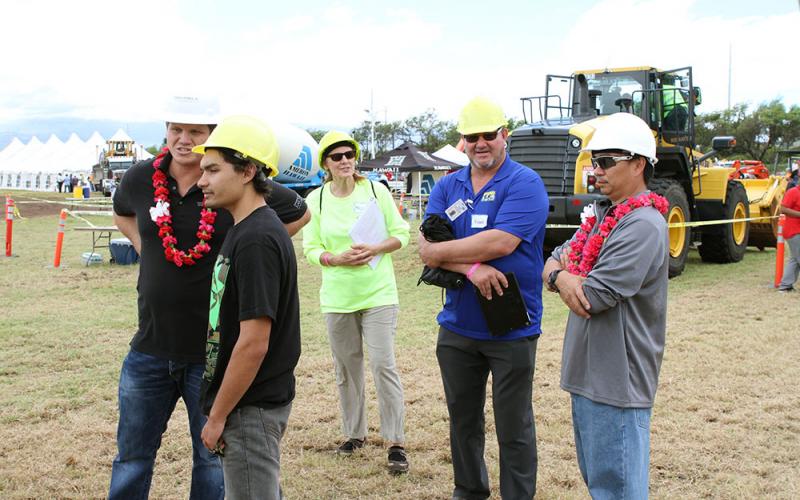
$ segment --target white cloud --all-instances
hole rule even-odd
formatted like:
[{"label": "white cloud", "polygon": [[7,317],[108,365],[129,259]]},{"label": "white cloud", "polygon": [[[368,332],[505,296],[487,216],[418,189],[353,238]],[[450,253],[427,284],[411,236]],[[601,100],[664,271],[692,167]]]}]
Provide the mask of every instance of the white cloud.
[{"label": "white cloud", "polygon": [[797,83],[800,79],[800,65],[787,64],[786,55],[797,46],[796,28],[800,23],[800,12],[783,15],[724,19],[720,17],[693,17],[694,0],[607,0],[597,4],[577,20],[562,46],[558,59],[573,66],[560,71],[609,67],[654,66],[664,70],[693,65],[694,83],[702,88],[704,101],[699,111],[708,111],[725,108],[727,104],[729,44],[733,50],[732,103],[747,101],[757,103],[783,96],[795,104],[800,101]]},{"label": "white cloud", "polygon": [[[85,0],[81,1],[13,0],[4,7],[9,19],[0,33],[4,56],[0,72],[0,111],[3,119],[51,115],[127,120],[158,120],[159,105],[167,95],[219,93],[227,112],[246,112],[311,126],[351,127],[365,119],[372,90],[378,119],[398,120],[434,107],[442,119],[455,120],[460,107],[475,94],[498,100],[510,116],[521,116],[519,97],[542,94],[545,73],[568,74],[575,70],[597,67],[652,65],[665,69],[692,64],[696,83],[704,89],[703,112],[724,107],[727,100],[728,44],[733,43],[733,100],[759,102],[782,96],[790,103],[800,103],[800,67],[785,59],[794,47],[800,13],[732,19],[693,17],[694,0],[608,0],[596,3],[571,24],[563,40],[538,37],[534,22],[522,39],[531,43],[506,44],[498,18],[487,17],[484,32],[406,8],[359,10],[340,4],[282,17],[256,17],[245,24],[229,22],[214,3],[199,25],[183,10],[194,5],[180,0]],[[201,6],[191,12],[199,17]]]}]

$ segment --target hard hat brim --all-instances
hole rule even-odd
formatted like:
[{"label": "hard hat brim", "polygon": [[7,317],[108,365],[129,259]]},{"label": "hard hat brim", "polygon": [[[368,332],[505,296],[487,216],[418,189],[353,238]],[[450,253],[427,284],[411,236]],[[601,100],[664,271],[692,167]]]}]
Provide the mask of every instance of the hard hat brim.
[{"label": "hard hat brim", "polygon": [[198,125],[217,125],[219,122],[219,117],[211,115],[202,116],[176,113],[177,114],[169,114],[164,117],[164,121],[167,123],[177,124]]}]

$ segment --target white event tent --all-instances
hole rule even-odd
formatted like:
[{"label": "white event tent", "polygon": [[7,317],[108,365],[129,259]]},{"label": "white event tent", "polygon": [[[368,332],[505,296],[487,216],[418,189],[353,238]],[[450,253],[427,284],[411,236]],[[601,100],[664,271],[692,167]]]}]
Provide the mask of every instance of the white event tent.
[{"label": "white event tent", "polygon": [[[59,173],[64,174],[68,173],[87,177],[91,174],[93,166],[97,164],[106,146],[106,141],[98,132],[94,132],[90,138],[83,142],[74,132],[64,143],[52,133],[44,144],[35,135],[26,145],[16,137],[0,152],[0,188],[36,190],[41,191],[51,191],[56,189],[56,178]],[[136,148],[138,160],[145,160],[153,157],[140,144]],[[113,135],[112,140],[132,140],[120,129]]]}]

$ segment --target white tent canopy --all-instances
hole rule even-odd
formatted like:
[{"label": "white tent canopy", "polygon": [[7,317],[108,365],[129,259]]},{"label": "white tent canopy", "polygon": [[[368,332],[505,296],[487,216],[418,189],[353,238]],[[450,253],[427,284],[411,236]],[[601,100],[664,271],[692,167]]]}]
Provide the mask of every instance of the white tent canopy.
[{"label": "white tent canopy", "polygon": [[465,166],[469,164],[469,160],[466,154],[449,144],[447,144],[432,154],[433,156],[455,163],[459,165]]},{"label": "white tent canopy", "polygon": [[[95,132],[84,142],[73,132],[64,143],[53,133],[44,144],[35,136],[25,145],[16,136],[7,146],[0,151],[0,188],[43,190],[53,190],[56,184],[56,178],[59,173],[69,173],[87,176],[92,172],[93,166],[98,163],[106,146],[106,140],[97,132]],[[113,135],[112,140],[135,142],[121,128]],[[135,145],[139,161],[153,157],[141,145]]]}]

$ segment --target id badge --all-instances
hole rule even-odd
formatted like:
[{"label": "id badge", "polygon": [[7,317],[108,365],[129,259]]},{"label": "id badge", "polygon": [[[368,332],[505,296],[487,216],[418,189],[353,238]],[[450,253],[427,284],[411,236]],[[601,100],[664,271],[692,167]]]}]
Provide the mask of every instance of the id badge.
[{"label": "id badge", "polygon": [[456,219],[466,211],[467,207],[465,203],[462,199],[460,199],[454,203],[446,209],[446,214],[450,221],[454,221]]},{"label": "id badge", "polygon": [[471,220],[471,228],[486,228],[488,221],[488,214],[473,214]]}]

